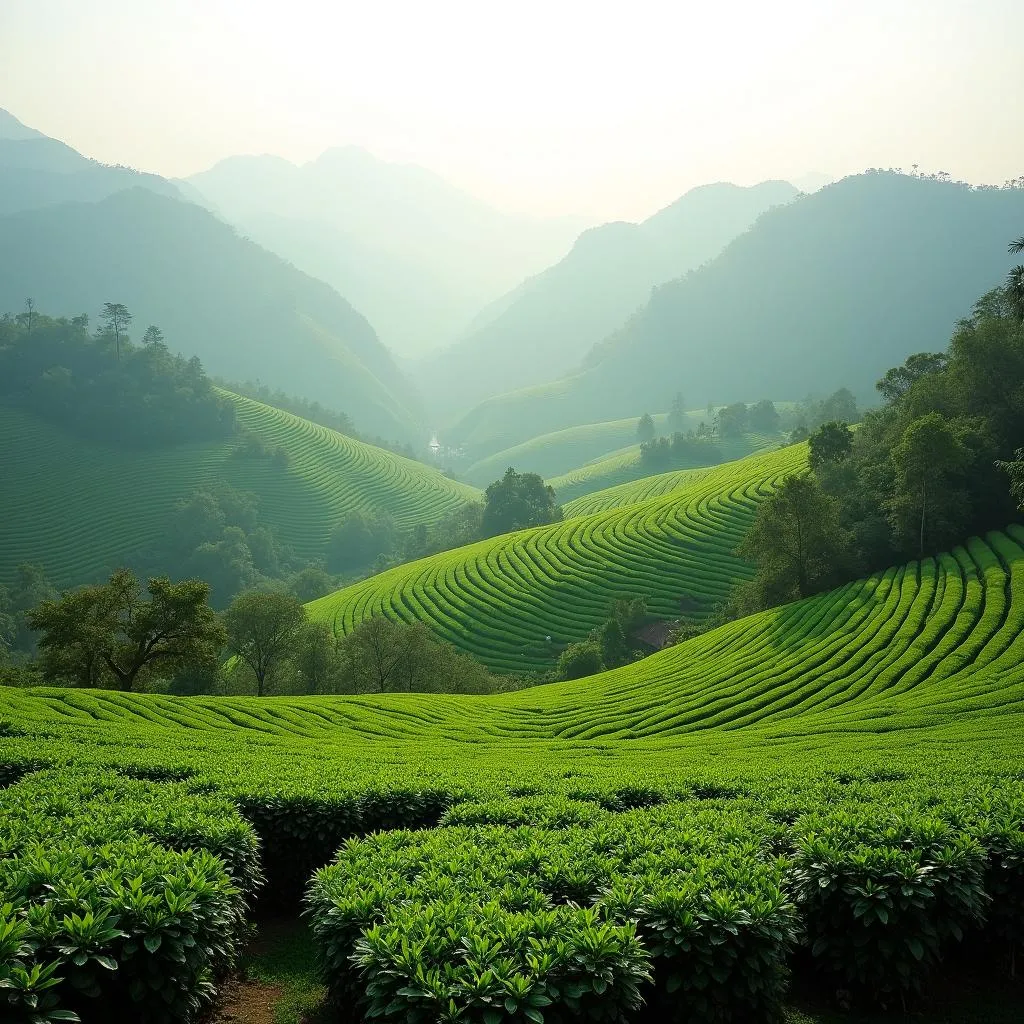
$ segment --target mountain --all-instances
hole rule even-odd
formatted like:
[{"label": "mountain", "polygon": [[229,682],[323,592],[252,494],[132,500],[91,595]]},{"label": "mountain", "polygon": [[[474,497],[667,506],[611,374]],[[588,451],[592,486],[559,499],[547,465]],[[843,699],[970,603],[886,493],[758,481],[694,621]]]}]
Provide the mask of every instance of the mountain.
[{"label": "mountain", "polygon": [[576,218],[543,219],[503,213],[464,193],[425,168],[383,161],[354,146],[331,149],[301,167],[277,156],[234,156],[186,180],[213,208],[255,240],[274,249],[306,271],[329,281],[380,327],[382,340],[402,355],[419,354],[456,338],[480,308],[564,254],[582,225]]},{"label": "mountain", "polygon": [[21,310],[28,295],[39,309],[52,315],[95,314],[104,301],[123,302],[134,315],[136,336],[151,322],[163,329],[171,348],[199,356],[209,373],[231,379],[254,379],[347,412],[362,432],[403,440],[417,439],[422,419],[417,397],[364,317],[329,286],[302,273],[277,256],[248,241],[203,208],[142,189],[130,189],[93,203],[67,203],[0,217],[0,310]]},{"label": "mountain", "polygon": [[182,194],[175,185],[158,175],[144,173],[125,167],[105,165],[85,157],[69,146],[24,125],[6,110],[0,110],[0,215],[71,201],[97,201],[126,188],[140,187],[167,196],[178,197]]},{"label": "mountain", "polygon": [[540,434],[576,424],[642,414],[647,409],[667,408],[673,394],[682,390],[692,407],[768,396],[797,398],[847,387],[865,401],[875,398],[874,381],[913,352],[944,350],[955,322],[969,313],[976,297],[1000,283],[1012,262],[1006,244],[1024,222],[1024,189],[974,189],[951,182],[876,171],[847,178],[767,213],[706,266],[656,289],[642,311],[593,350],[573,373],[553,382],[491,398],[470,411],[444,438],[445,444],[468,447],[477,457]]},{"label": "mountain", "polygon": [[552,380],[575,367],[588,351],[645,304],[653,287],[683,274],[717,255],[735,237],[747,229],[765,209],[795,199],[798,190],[786,182],[770,181],[747,189],[723,182],[695,188],[642,223],[612,222],[585,231],[562,261],[526,281],[477,319],[471,331],[454,345],[417,365],[417,377],[428,404],[450,422],[480,401],[498,393]]}]

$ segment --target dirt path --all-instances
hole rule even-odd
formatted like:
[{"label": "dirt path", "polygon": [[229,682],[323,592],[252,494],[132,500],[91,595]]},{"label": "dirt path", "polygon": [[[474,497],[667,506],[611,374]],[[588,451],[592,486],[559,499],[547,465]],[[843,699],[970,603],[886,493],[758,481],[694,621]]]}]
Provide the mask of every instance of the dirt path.
[{"label": "dirt path", "polygon": [[282,996],[283,992],[282,988],[250,979],[241,979],[228,986],[224,991],[220,1008],[211,1020],[211,1024],[275,1024],[275,1006]]}]

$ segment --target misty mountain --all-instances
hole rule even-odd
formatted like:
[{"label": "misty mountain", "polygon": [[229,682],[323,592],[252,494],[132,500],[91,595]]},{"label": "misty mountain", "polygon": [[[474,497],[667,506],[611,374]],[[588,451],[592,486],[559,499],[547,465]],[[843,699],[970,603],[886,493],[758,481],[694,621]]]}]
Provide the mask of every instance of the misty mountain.
[{"label": "misty mountain", "polygon": [[748,228],[767,208],[791,201],[799,192],[787,182],[769,181],[747,189],[723,182],[695,188],[642,223],[612,222],[585,231],[562,261],[526,281],[477,317],[470,334],[448,349],[424,360],[417,368],[417,379],[431,410],[451,419],[492,395],[554,379],[576,366],[589,350],[645,304],[654,286],[679,276],[717,255],[728,242]]},{"label": "misty mountain", "polygon": [[139,172],[126,167],[110,166],[88,159],[69,146],[24,125],[7,111],[0,110],[0,215],[71,201],[95,202],[123,189],[139,187],[167,196],[180,197],[180,190],[169,181],[157,175]]},{"label": "misty mountain", "polygon": [[150,322],[161,327],[171,349],[198,355],[210,373],[235,380],[254,379],[347,412],[361,431],[401,440],[417,438],[421,417],[417,398],[364,317],[325,283],[312,278],[248,240],[201,207],[139,188],[117,193],[95,203],[67,203],[0,217],[0,310],[20,311],[29,295],[39,310],[53,315],[96,314],[104,301],[124,302],[135,317],[132,334],[138,338]]},{"label": "misty mountain", "polygon": [[505,214],[466,194],[424,168],[382,161],[355,146],[328,150],[317,159],[299,166],[277,156],[235,156],[187,179],[219,213],[252,238],[338,288],[380,328],[382,340],[404,355],[422,353],[457,337],[480,308],[564,254],[582,225],[577,218],[546,219]]},{"label": "misty mountain", "polygon": [[447,444],[467,444],[474,453],[489,452],[556,428],[667,408],[673,394],[682,390],[691,406],[762,398],[787,399],[849,387],[864,401],[875,400],[874,381],[913,352],[944,350],[954,325],[981,294],[1001,283],[1012,261],[1006,245],[1024,223],[1024,189],[973,189],[954,183],[889,173],[869,173],[850,177],[765,214],[711,263],[655,290],[645,309],[593,350],[575,372],[553,383],[496,397],[473,409],[444,439]]}]

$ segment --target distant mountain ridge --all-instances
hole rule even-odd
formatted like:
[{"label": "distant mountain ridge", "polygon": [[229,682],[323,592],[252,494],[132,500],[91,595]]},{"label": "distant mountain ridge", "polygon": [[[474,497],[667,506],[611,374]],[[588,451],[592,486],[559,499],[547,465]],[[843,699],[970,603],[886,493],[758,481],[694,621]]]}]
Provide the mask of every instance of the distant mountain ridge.
[{"label": "distant mountain ridge", "polygon": [[475,319],[471,332],[450,348],[422,361],[415,372],[428,405],[440,418],[449,420],[495,394],[555,379],[576,366],[592,346],[606,337],[646,303],[653,287],[687,272],[717,255],[728,242],[747,229],[767,208],[794,200],[799,191],[787,182],[770,181],[749,188],[723,183],[700,186],[641,223],[615,222],[584,230],[564,259],[524,282]]},{"label": "distant mountain ridge", "polygon": [[500,212],[421,167],[384,161],[354,146],[329,149],[315,159],[299,166],[277,156],[233,156],[186,180],[217,212],[247,234],[339,289],[379,327],[383,341],[403,355],[418,354],[453,340],[481,307],[563,255],[584,222],[574,218],[539,219]]},{"label": "distant mountain ridge", "polygon": [[445,444],[468,446],[477,455],[510,446],[538,434],[596,420],[638,415],[646,410],[666,407],[677,390],[694,406],[748,399],[758,394],[797,398],[846,386],[870,401],[879,375],[914,352],[944,350],[956,320],[967,315],[978,296],[1001,283],[1012,262],[1005,249],[1017,226],[1024,223],[1024,189],[971,189],[955,183],[885,172],[854,175],[765,214],[713,261],[678,280],[657,287],[644,309],[592,350],[574,371],[555,381],[489,398],[472,410],[444,436]]},{"label": "distant mountain ridge", "polygon": [[235,379],[258,380],[347,412],[361,431],[402,441],[420,440],[422,418],[419,399],[363,316],[327,285],[295,269],[279,257],[238,236],[234,230],[201,207],[139,188],[116,193],[98,202],[51,205],[0,218],[0,310],[20,311],[28,295],[40,310],[55,315],[95,313],[104,301],[122,301],[136,317],[132,333],[138,337],[150,322],[162,328],[172,349],[198,354],[209,373]]},{"label": "distant mountain ridge", "polygon": [[0,215],[71,201],[98,201],[126,188],[141,187],[162,195],[181,197],[181,192],[174,184],[158,175],[139,172],[129,168],[109,166],[84,157],[70,146],[24,125],[6,110],[0,110]]}]

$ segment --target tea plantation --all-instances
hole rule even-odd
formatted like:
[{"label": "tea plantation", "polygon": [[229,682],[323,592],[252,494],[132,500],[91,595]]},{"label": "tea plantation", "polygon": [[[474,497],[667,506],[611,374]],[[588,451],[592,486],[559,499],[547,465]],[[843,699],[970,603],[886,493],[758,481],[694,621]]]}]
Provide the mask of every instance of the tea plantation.
[{"label": "tea plantation", "polygon": [[[484,541],[394,568],[309,604],[310,615],[330,621],[339,633],[378,613],[398,620],[424,622],[437,634],[499,671],[514,672],[548,667],[560,646],[582,638],[607,616],[610,603],[619,596],[644,596],[652,613],[664,618],[704,615],[725,597],[730,587],[753,570],[733,553],[752,519],[758,500],[786,475],[805,469],[807,445],[797,445],[705,471],[682,489],[662,497]],[[647,483],[634,485],[639,498]],[[602,508],[600,494],[592,500]]]},{"label": "tea plantation", "polygon": [[264,447],[263,453],[245,453],[245,436],[208,444],[190,444],[145,451],[123,450],[81,440],[29,414],[0,404],[0,428],[5,440],[5,459],[0,481],[0,503],[4,510],[4,527],[0,534],[0,577],[8,577],[17,563],[39,561],[59,584],[76,584],[105,574],[129,552],[152,543],[162,535],[176,500],[192,491],[222,482],[258,495],[261,518],[300,555],[311,558],[322,554],[334,526],[349,512],[388,513],[402,529],[434,521],[463,502],[479,497],[477,490],[449,480],[435,470],[244,397],[222,391],[234,403],[238,424]]},{"label": "tea plantation", "polygon": [[252,900],[293,905],[304,891],[331,996],[341,1016],[398,1021],[750,1021],[771,1019],[792,984],[810,979],[851,1003],[902,1006],[942,973],[982,962],[994,976],[1011,971],[1024,939],[1024,529],[1011,527],[924,562],[900,566],[827,594],[726,625],[631,666],[580,681],[490,697],[179,698],[70,690],[0,691],[0,953],[6,1020],[184,1020],[208,1002],[216,981],[234,960]]}]

